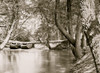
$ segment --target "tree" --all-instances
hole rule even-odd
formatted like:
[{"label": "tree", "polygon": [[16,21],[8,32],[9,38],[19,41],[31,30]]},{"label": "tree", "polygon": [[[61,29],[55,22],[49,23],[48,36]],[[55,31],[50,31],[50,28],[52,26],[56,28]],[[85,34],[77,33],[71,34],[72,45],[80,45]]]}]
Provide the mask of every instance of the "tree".
[{"label": "tree", "polygon": [[[13,29],[14,29],[15,25],[18,25],[16,23],[18,19],[17,19],[17,14],[15,13],[17,11],[13,9],[17,9],[16,7],[18,6],[15,6],[15,8],[13,8],[14,7],[14,2],[16,4],[16,2],[15,1],[12,1],[11,9],[10,6],[8,6],[9,7],[8,9],[9,9],[9,15],[11,15],[11,16],[9,16],[9,19],[10,19],[10,30],[8,31],[7,35],[4,41],[1,43],[1,45],[0,45],[0,49],[3,49],[9,40],[9,41],[11,34],[13,32]],[[4,1],[5,5],[7,4]],[[9,8],[10,8],[10,9]]]},{"label": "tree", "polygon": [[0,49],[3,49],[9,40],[12,32],[14,28],[14,26],[16,22],[17,21],[14,21],[11,26],[10,30],[9,30],[7,35],[5,39],[0,45]]},{"label": "tree", "polygon": [[73,26],[71,22],[72,22],[72,12],[71,14],[72,8],[71,10],[72,6],[71,8],[72,2],[72,0],[67,0],[67,7],[66,5],[67,9],[67,18],[68,20],[67,19],[68,23],[69,34],[73,37],[74,37],[73,28]]},{"label": "tree", "polygon": [[[84,1],[80,1],[80,0],[76,1],[67,0],[67,17],[68,17],[68,25],[70,26],[68,27],[69,28],[69,32],[70,34],[68,34],[64,28],[60,23],[58,19],[59,19],[59,16],[60,16],[59,11],[58,11],[60,6],[60,0],[55,0],[56,3],[56,5],[55,5],[55,25],[58,27],[59,30],[60,30],[63,34],[69,41],[74,46],[75,49],[74,50],[76,51],[74,52],[75,54],[74,54],[76,58],[81,58],[83,55],[82,55],[82,50],[84,50],[82,49],[83,47],[81,47],[86,45],[86,40],[85,40],[85,36],[84,33],[82,32],[83,24],[87,25],[88,22],[90,24],[89,28],[90,28],[90,30],[88,30],[88,32],[87,32],[90,35],[90,33],[89,32],[91,32],[91,30],[93,31],[93,29],[91,29],[91,27],[93,27],[93,25],[95,26],[95,24],[93,24],[93,22],[91,22],[91,20],[94,21],[91,18],[89,18],[89,21],[88,18],[87,19],[88,21],[85,21],[85,23],[83,23],[84,22],[84,17],[85,15],[84,15],[85,8],[82,8],[87,5],[82,4],[84,3]],[[73,14],[76,14],[79,17],[77,18],[77,24],[76,25],[78,26],[76,27],[76,36],[74,40],[73,35],[72,35],[72,30],[71,30],[72,29],[72,22],[71,22],[71,6],[72,6],[71,3],[74,2],[75,5],[74,5],[74,8],[72,8],[73,9],[73,12],[72,12]],[[83,40],[81,40],[81,35],[83,35]],[[98,24],[98,20],[96,19],[97,21],[94,22]],[[83,45],[81,43],[83,43]],[[91,12],[90,15],[91,15]],[[91,25],[90,22],[91,22]],[[83,6],[84,5],[84,6]],[[96,13],[96,12],[95,12]],[[82,45],[82,46],[81,46]]]},{"label": "tree", "polygon": [[[56,3],[55,8],[55,24],[58,28],[69,41],[76,49],[74,49],[74,54],[76,58],[81,58],[82,56],[82,54],[80,48],[80,36],[82,25],[80,23],[77,25],[78,29],[76,35],[76,40],[69,34],[68,34],[64,28],[62,28],[64,27],[60,25],[58,20],[59,18],[59,10],[58,12],[60,0],[55,0]],[[69,2],[71,3],[71,2],[70,0],[67,4],[69,4],[68,7],[68,20],[69,18],[70,19],[71,13],[70,14],[71,10],[71,5],[70,6]],[[70,32],[72,31],[71,29]],[[70,25],[71,27],[71,24]],[[76,41],[76,42],[75,43],[75,41]],[[70,21],[70,20],[69,20],[69,21]]]},{"label": "tree", "polygon": [[72,36],[68,33],[67,34],[65,29],[63,29],[62,24],[61,26],[57,20],[59,19],[59,15],[58,12],[59,14],[58,8],[59,10],[59,6],[60,0],[54,0],[56,1],[55,8],[55,24],[62,33],[69,41],[69,42],[73,44],[74,47],[75,45],[75,41]]}]

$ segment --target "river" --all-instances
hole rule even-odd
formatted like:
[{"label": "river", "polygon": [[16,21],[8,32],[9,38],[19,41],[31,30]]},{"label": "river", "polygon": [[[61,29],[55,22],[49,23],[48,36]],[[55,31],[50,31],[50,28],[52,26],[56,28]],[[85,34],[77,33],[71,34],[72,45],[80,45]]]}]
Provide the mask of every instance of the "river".
[{"label": "river", "polygon": [[72,63],[73,56],[69,50],[48,50],[36,49],[20,50],[22,49],[15,50],[7,49],[9,50],[4,50],[0,51],[0,73],[69,73],[70,68]]}]

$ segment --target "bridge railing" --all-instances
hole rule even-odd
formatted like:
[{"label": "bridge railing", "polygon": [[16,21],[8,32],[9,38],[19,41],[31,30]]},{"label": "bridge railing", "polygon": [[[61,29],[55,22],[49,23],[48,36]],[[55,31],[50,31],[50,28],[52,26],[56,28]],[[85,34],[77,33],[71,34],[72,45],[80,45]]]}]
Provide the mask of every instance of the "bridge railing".
[{"label": "bridge railing", "polygon": [[[23,42],[17,41],[9,40],[9,43],[16,43],[25,44],[23,43],[32,44],[40,44],[41,42],[42,41],[38,41],[28,42]],[[51,43],[60,43],[64,41],[68,41],[66,40],[52,40],[48,42]],[[42,43],[43,43],[44,42],[42,42]]]}]

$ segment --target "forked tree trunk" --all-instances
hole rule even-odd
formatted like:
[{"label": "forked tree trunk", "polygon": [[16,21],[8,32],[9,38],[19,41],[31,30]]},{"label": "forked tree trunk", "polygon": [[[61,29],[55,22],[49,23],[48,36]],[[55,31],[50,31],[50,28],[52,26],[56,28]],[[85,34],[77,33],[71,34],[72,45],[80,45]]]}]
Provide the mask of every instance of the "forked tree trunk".
[{"label": "forked tree trunk", "polygon": [[[73,47],[72,51],[75,57],[77,58],[81,58],[82,57],[81,46],[81,38],[80,40],[81,35],[81,31],[82,27],[81,23],[79,23],[77,24],[77,28],[76,37],[75,48]],[[71,20],[72,22],[71,10],[71,6],[72,0],[67,0],[67,12],[68,22],[69,28],[68,26],[69,30],[69,34],[74,38],[74,36]],[[79,9],[79,11],[80,11],[80,10]],[[79,20],[80,20],[80,19],[79,18]]]},{"label": "forked tree trunk", "polygon": [[61,26],[57,20],[59,19],[59,6],[60,0],[55,0],[56,4],[55,2],[55,24],[63,35],[67,38],[72,45],[75,46],[75,41],[72,36],[68,33],[66,31],[62,25]]},{"label": "forked tree trunk", "polygon": [[69,41],[76,49],[74,49],[75,53],[74,51],[74,56],[77,58],[81,58],[82,57],[82,53],[80,49],[80,39],[79,39],[80,37],[81,27],[82,29],[81,24],[79,24],[77,30],[78,28],[76,36],[76,43],[75,41],[71,35],[67,33],[65,29],[64,29],[62,25],[61,26],[57,20],[59,19],[59,8],[60,0],[54,0],[56,1],[55,6],[55,24],[62,33]]},{"label": "forked tree trunk", "polygon": [[[67,14],[68,24],[68,30],[70,35],[74,38],[74,35],[72,25],[71,20],[72,22],[71,18],[72,20],[71,11],[71,6],[72,0],[67,0],[67,5],[66,6],[67,10]],[[72,52],[75,57],[77,58],[77,53],[75,49],[75,47],[73,47],[69,42],[69,45],[71,45]]]}]

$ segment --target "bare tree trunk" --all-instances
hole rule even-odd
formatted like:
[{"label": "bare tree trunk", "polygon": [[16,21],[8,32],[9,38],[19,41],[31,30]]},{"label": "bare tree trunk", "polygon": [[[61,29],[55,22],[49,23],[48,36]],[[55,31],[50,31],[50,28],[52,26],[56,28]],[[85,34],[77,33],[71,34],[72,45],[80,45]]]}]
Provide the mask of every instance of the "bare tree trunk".
[{"label": "bare tree trunk", "polygon": [[[56,0],[55,11],[55,24],[62,33],[69,41],[76,49],[73,48],[72,50],[74,55],[76,58],[77,59],[82,57],[81,46],[80,48],[81,45],[80,44],[81,40],[80,37],[82,26],[80,23],[78,24],[77,29],[78,29],[76,35],[76,43],[75,41],[71,35],[66,32],[66,31],[62,26],[62,24],[61,26],[57,20],[59,19],[59,9],[58,11],[59,7],[60,0]],[[69,14],[70,15],[71,15],[69,12],[68,18],[70,18]],[[69,11],[71,8],[72,7],[69,7]],[[71,6],[70,4],[69,6]],[[79,2],[80,2],[80,1],[79,0]],[[79,18],[79,20],[80,20],[80,19]],[[71,26],[71,25],[70,24],[70,26]]]},{"label": "bare tree trunk", "polygon": [[68,27],[69,33],[73,38],[74,36],[72,24],[71,21],[72,23],[72,19],[71,10],[71,6],[72,0],[67,0],[67,13],[68,23]]},{"label": "bare tree trunk", "polygon": [[[67,6],[66,4],[67,8],[67,13],[68,25],[69,34],[74,38],[74,35],[72,25],[71,21],[72,19],[71,10],[71,6],[72,0],[67,0]],[[75,57],[76,59],[77,57],[77,53],[75,49],[75,47],[73,47],[69,42],[70,47],[71,45],[72,52]]]},{"label": "bare tree trunk", "polygon": [[[9,31],[8,32],[8,33],[4,41],[0,46],[0,49],[3,49],[9,40],[12,32],[13,32],[13,29],[17,26],[18,20],[18,0],[17,0],[13,1],[13,2],[11,10],[10,8],[11,12],[9,13],[11,17],[10,16],[10,21],[11,25],[9,26],[11,26]],[[15,22],[15,20],[16,20],[16,21]]]},{"label": "bare tree trunk", "polygon": [[82,26],[80,22],[79,21],[79,25],[78,23],[77,26],[76,39],[76,44],[75,48],[77,49],[75,49],[77,54],[77,58],[81,58],[82,56],[82,55],[81,42],[81,32]]},{"label": "bare tree trunk", "polygon": [[59,17],[59,6],[60,0],[54,0],[56,1],[55,8],[55,24],[63,35],[67,38],[72,45],[75,46],[75,41],[72,36],[68,33],[66,31],[62,25],[60,25],[58,21]]},{"label": "bare tree trunk", "polygon": [[15,31],[14,29],[13,33],[12,37],[14,37],[18,32],[17,33],[19,21],[19,4],[18,6],[19,0],[14,0],[13,3],[14,4],[13,7],[13,11],[14,19],[18,20],[16,21],[16,25],[14,27]]},{"label": "bare tree trunk", "polygon": [[[59,6],[60,0],[56,0],[56,1],[55,5],[56,3],[55,8],[55,24],[62,33],[69,41],[76,49],[73,48],[72,51],[73,49],[73,53],[74,55],[77,59],[82,57],[81,46],[80,48],[81,44],[80,46],[80,40],[81,28],[82,28],[81,24],[78,24],[77,28],[78,30],[77,29],[76,39],[76,43],[75,41],[71,35],[67,33],[65,29],[64,29],[62,25],[61,26],[57,20],[59,19]],[[68,19],[70,17],[68,14]],[[69,6],[71,6],[70,4]],[[79,0],[79,2],[80,2],[80,1]],[[70,9],[69,8],[69,10],[70,10]],[[70,15],[71,15],[71,14],[70,13]],[[70,26],[71,26],[71,25],[70,24]]]},{"label": "bare tree trunk", "polygon": [[9,40],[10,37],[13,30],[14,26],[16,22],[15,20],[12,24],[11,29],[9,30],[7,35],[4,41],[0,46],[0,49],[3,49]]},{"label": "bare tree trunk", "polygon": [[77,5],[78,3],[77,7],[78,5],[78,10],[77,8],[78,12],[78,17],[76,30],[76,40],[75,44],[76,42],[75,46],[76,50],[75,48],[77,55],[78,60],[79,59],[83,56],[82,52],[81,41],[81,35],[82,31],[81,33],[82,29],[82,16],[81,12],[82,12],[80,8],[81,8],[81,1],[79,0],[78,1]]}]

